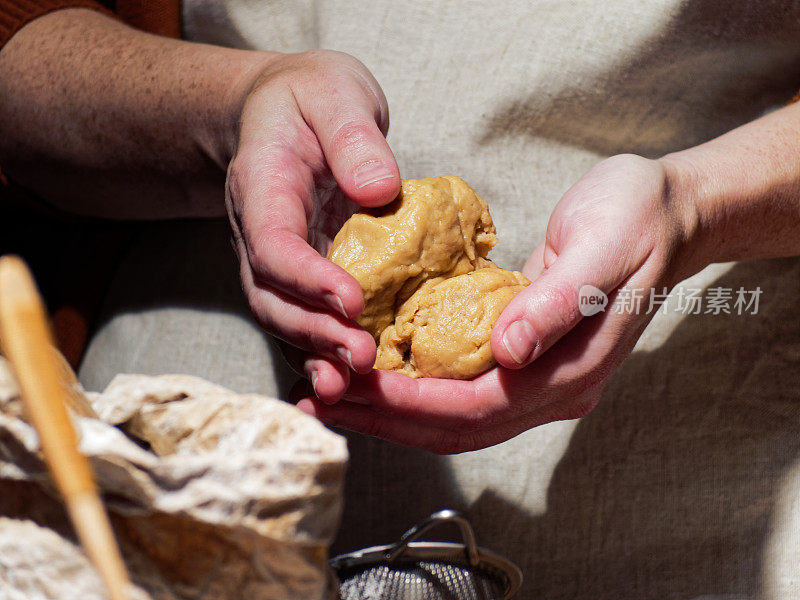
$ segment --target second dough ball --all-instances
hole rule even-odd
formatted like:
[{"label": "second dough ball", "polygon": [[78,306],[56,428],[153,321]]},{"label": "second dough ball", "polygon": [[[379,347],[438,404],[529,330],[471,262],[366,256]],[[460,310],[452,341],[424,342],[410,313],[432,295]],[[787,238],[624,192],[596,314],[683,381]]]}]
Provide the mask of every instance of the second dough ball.
[{"label": "second dough ball", "polygon": [[426,282],[401,306],[394,323],[386,328],[381,335],[375,368],[395,370],[413,377],[424,376],[463,379],[472,377],[483,372],[495,364],[490,344],[491,331],[498,317],[506,306],[529,282],[521,273],[503,270],[493,265],[447,279]]}]

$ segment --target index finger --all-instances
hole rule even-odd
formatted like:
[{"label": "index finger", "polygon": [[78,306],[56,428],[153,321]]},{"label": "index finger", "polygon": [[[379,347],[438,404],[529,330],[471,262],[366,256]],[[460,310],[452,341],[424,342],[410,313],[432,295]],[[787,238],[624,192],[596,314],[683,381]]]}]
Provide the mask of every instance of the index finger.
[{"label": "index finger", "polygon": [[313,306],[330,309],[348,318],[355,318],[363,308],[363,294],[357,281],[343,269],[324,258],[308,244],[308,221],[314,209],[317,173],[324,170],[324,159],[314,135],[290,103],[286,103],[283,111],[277,111],[273,104],[262,114],[249,116],[256,126],[243,126],[238,152],[229,169],[228,192],[229,215],[238,245],[245,255],[239,257],[248,261],[256,281],[276,288]]}]

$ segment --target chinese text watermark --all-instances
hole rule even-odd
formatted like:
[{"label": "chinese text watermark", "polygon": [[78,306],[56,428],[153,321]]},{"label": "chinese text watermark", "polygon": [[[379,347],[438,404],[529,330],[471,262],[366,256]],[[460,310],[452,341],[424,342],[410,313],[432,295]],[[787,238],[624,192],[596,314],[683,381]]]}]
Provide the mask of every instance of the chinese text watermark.
[{"label": "chinese text watermark", "polygon": [[605,293],[594,286],[586,284],[579,289],[579,310],[583,316],[590,316],[607,310],[615,314],[654,314],[658,312],[666,314],[670,311],[687,315],[709,314],[714,315],[758,315],[760,297],[762,293],[760,286],[754,289],[715,287],[709,289],[677,287],[670,291],[666,288],[658,289],[631,288],[625,287],[619,289],[611,303]]}]

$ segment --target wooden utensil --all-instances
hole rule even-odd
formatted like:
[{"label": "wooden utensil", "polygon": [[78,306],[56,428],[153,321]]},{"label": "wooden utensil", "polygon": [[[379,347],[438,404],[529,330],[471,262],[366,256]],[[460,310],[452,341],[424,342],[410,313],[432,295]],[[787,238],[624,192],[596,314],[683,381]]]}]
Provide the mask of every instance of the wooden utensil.
[{"label": "wooden utensil", "polygon": [[87,459],[78,449],[78,439],[66,406],[70,401],[70,392],[65,388],[63,368],[58,363],[43,304],[29,270],[20,258],[11,256],[0,257],[0,342],[5,356],[11,362],[29,418],[38,433],[43,453],[52,477],[64,498],[76,532],[87,554],[100,573],[106,584],[112,600],[126,600],[129,579],[99,494]]}]

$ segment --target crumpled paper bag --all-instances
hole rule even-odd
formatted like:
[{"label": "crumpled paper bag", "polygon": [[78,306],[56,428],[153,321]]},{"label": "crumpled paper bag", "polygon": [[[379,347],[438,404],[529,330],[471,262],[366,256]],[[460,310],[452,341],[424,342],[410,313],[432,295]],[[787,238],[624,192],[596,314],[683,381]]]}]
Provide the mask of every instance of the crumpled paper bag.
[{"label": "crumpled paper bag", "polygon": [[[139,598],[147,599],[240,600],[307,600],[335,598],[335,583],[327,565],[327,549],[339,524],[347,456],[345,440],[287,403],[254,394],[237,394],[196,377],[120,375],[100,394],[86,394],[99,419],[74,417],[81,449],[89,458]],[[24,409],[7,362],[0,358],[0,509],[0,598],[105,598],[105,592],[77,544],[63,506],[51,487],[34,429],[24,421]]]}]

